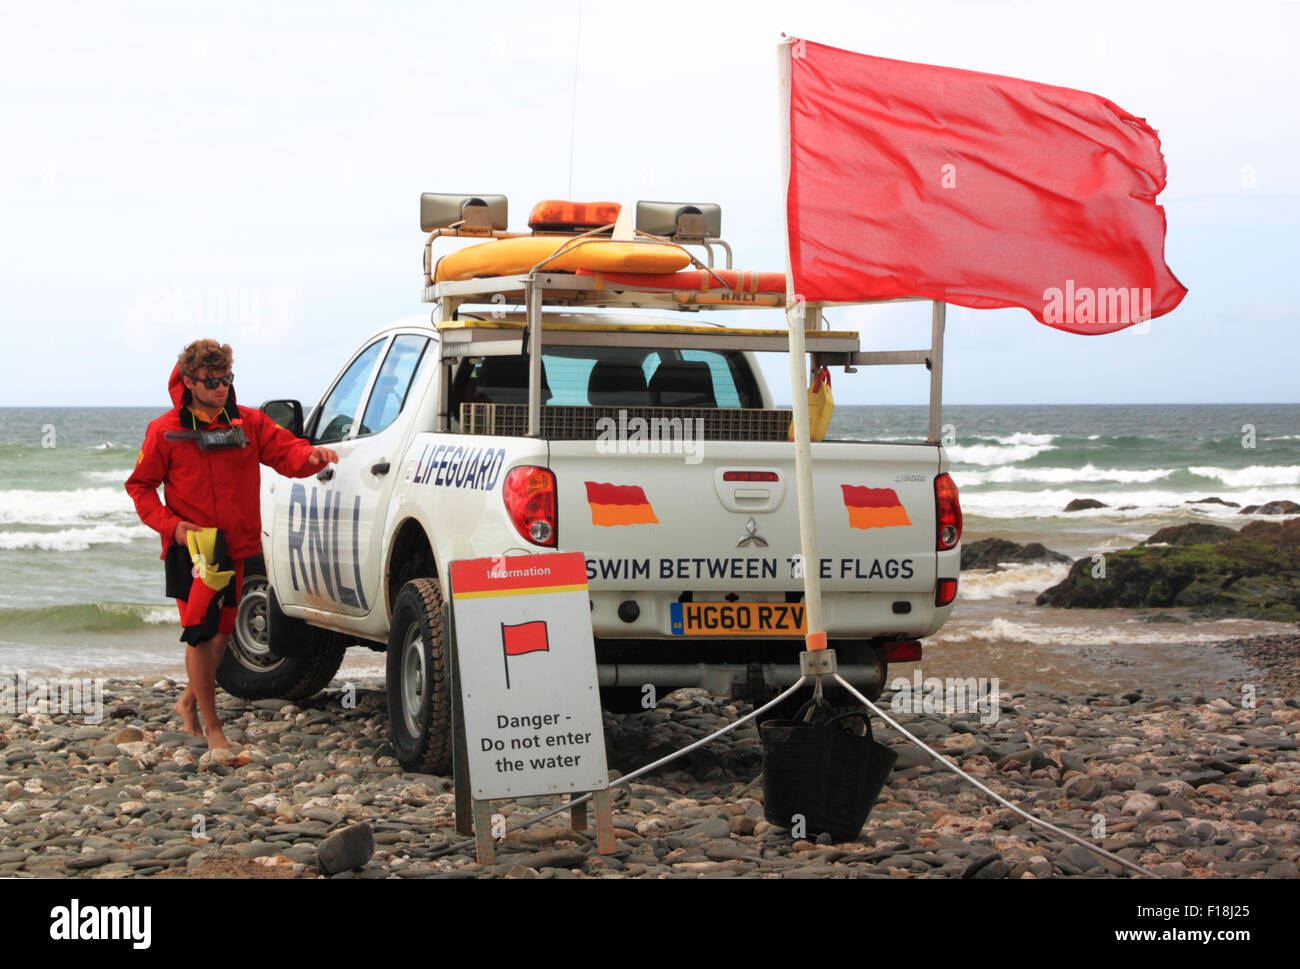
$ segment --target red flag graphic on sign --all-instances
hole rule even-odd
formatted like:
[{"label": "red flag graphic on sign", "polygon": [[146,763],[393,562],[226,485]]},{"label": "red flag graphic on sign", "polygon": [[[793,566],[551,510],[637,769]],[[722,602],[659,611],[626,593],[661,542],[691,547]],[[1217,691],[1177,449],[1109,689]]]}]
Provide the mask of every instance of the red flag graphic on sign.
[{"label": "red flag graphic on sign", "polygon": [[789,67],[787,223],[793,294],[810,303],[922,297],[975,308],[1023,307],[1048,326],[1086,335],[1110,332],[1173,310],[1187,292],[1164,263],[1165,214],[1155,200],[1167,181],[1158,135],[1144,120],[1093,94],[1013,78],[878,58],[796,39],[782,50]]},{"label": "red flag graphic on sign", "polygon": [[540,651],[549,651],[546,621],[531,621],[513,625],[501,624],[505,666],[506,686],[510,689],[509,657]]}]

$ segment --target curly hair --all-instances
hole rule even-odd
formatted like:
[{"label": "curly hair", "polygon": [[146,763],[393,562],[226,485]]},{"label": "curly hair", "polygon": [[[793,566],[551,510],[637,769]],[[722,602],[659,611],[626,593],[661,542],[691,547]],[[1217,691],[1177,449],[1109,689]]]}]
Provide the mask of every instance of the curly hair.
[{"label": "curly hair", "polygon": [[218,344],[215,340],[201,339],[188,344],[178,357],[177,364],[182,375],[195,379],[202,370],[219,373],[230,369],[233,361],[233,352],[229,344]]}]

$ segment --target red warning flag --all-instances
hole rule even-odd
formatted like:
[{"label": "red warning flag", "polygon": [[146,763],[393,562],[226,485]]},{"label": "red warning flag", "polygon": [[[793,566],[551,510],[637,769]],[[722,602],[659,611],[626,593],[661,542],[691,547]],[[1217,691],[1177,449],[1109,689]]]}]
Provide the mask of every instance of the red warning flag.
[{"label": "red warning flag", "polygon": [[787,220],[793,294],[810,303],[922,297],[975,308],[1023,307],[1045,324],[1077,334],[1107,333],[1172,311],[1187,292],[1164,263],[1165,213],[1155,200],[1167,181],[1158,135],[1143,119],[1094,94],[1007,77],[866,56],[799,39],[781,48],[789,79]]},{"label": "red warning flag", "polygon": [[531,621],[515,625],[502,624],[502,635],[504,648],[506,656],[515,656],[538,651],[549,651],[546,621]]}]

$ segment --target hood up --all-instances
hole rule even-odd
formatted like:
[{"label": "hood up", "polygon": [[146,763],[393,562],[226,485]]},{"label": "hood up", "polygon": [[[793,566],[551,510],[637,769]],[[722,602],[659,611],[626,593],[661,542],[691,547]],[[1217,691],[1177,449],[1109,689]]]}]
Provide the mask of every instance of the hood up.
[{"label": "hood up", "polygon": [[[178,363],[174,366],[168,381],[168,390],[174,406],[178,411],[185,405],[190,403],[192,396],[191,392],[184,386]],[[227,407],[237,406],[235,390],[232,382],[228,390]]]}]

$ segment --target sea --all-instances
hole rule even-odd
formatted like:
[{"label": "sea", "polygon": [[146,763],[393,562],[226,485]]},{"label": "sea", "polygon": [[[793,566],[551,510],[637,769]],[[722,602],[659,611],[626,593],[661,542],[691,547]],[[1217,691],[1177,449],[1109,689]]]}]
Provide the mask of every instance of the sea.
[{"label": "sea", "polygon": [[[1238,527],[1255,518],[1227,505],[1195,503],[1210,496],[1243,506],[1281,499],[1300,501],[1300,404],[944,406],[944,438],[964,514],[964,542],[995,536],[1023,543],[1037,541],[1074,559],[1131,547],[1166,525],[1203,521]],[[0,676],[22,671],[47,675],[184,676],[184,657],[175,605],[163,596],[159,536],[140,522],[123,487],[156,408],[38,408],[0,407]],[[962,574],[954,616],[937,635],[923,641],[925,675],[998,677],[1002,689],[1112,689],[1128,685],[1196,688],[1251,676],[1240,660],[1207,645],[1228,638],[1295,630],[1291,626],[1250,620],[1201,621],[1175,610],[1063,610],[1033,606],[1034,596],[1064,578],[1069,566],[1043,563]],[[926,436],[927,408],[839,406],[828,439],[918,442]],[[350,650],[343,675],[382,676],[383,654]],[[1074,498],[1095,498],[1107,507],[1070,513],[1063,509]]]}]

